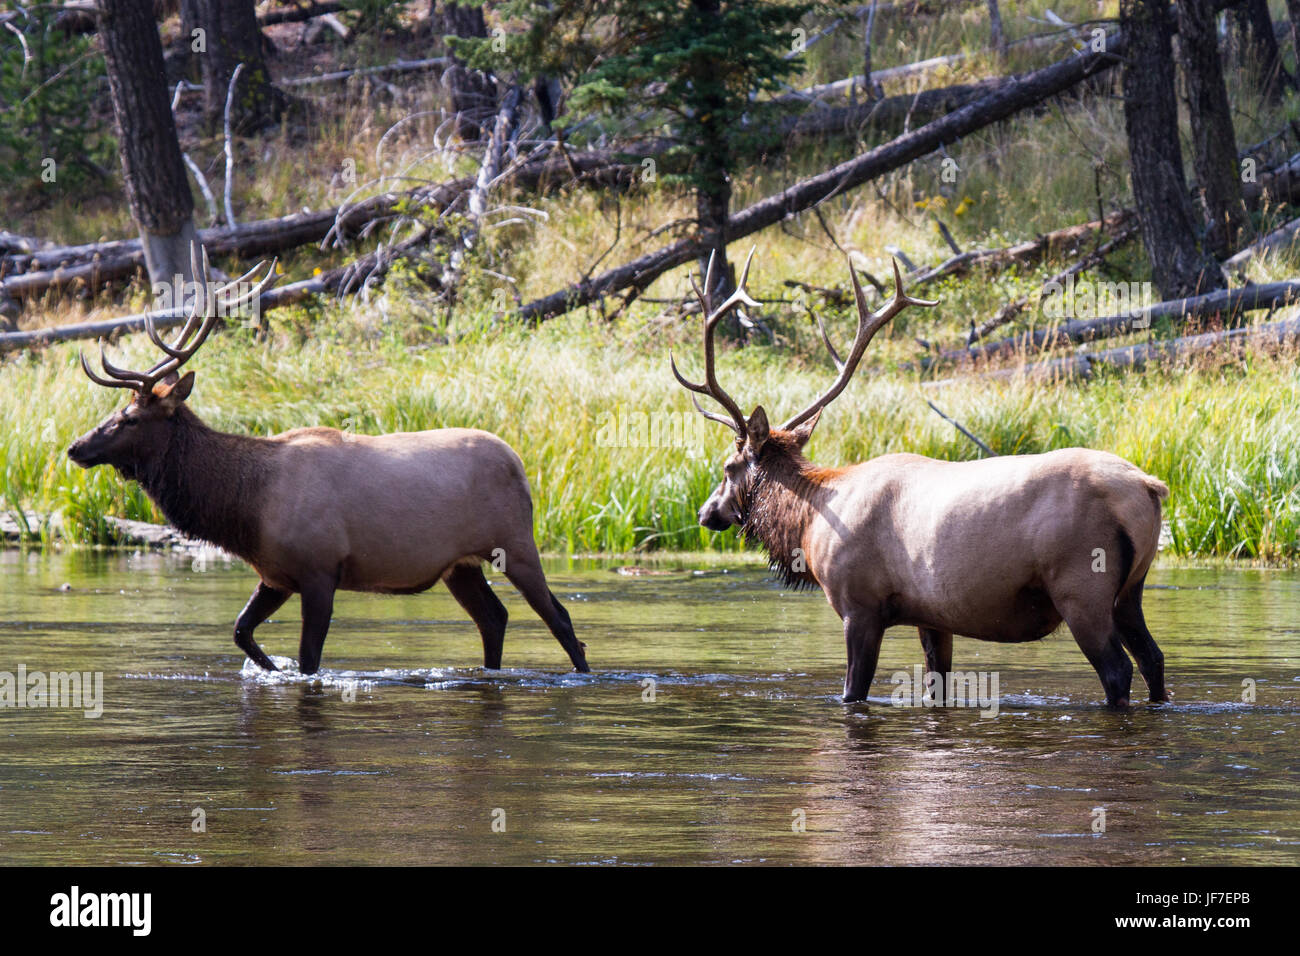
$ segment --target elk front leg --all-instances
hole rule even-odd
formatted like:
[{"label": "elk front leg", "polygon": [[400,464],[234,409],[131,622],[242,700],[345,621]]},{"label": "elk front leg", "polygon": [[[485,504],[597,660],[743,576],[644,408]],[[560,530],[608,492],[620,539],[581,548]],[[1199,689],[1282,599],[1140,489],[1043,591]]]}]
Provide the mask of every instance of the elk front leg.
[{"label": "elk front leg", "polygon": [[319,580],[303,586],[301,590],[302,616],[302,628],[299,653],[299,671],[305,675],[314,674],[319,668],[323,646],[329,628],[335,587],[333,580]]},{"label": "elk front leg", "polygon": [[953,637],[952,633],[920,626],[919,631],[921,643],[924,651],[927,674],[935,674],[934,699],[936,704],[945,704],[946,685],[947,679],[952,667],[952,655]]},{"label": "elk front leg", "polygon": [[278,670],[271,660],[256,643],[253,634],[254,630],[285,603],[291,593],[260,583],[237,619],[234,635],[234,641],[247,657],[260,667],[266,670],[274,671]]},{"label": "elk front leg", "polygon": [[843,701],[849,703],[865,700],[876,669],[883,633],[878,615],[854,610],[843,618],[848,664],[844,686]]}]

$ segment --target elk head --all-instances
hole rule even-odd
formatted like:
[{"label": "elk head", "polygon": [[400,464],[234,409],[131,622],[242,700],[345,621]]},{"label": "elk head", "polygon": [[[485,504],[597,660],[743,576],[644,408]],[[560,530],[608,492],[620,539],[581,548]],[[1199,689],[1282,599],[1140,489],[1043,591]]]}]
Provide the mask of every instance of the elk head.
[{"label": "elk head", "polygon": [[[690,382],[680,374],[670,353],[672,372],[681,385],[693,392],[710,396],[728,412],[729,418],[705,410],[692,395],[696,409],[707,418],[729,426],[735,434],[736,450],[723,465],[724,477],[698,512],[700,525],[719,532],[731,526],[746,526],[755,487],[768,471],[768,463],[774,454],[796,459],[814,431],[823,409],[843,391],[855,372],[873,336],[908,305],[935,306],[937,302],[911,298],[905,294],[897,260],[893,264],[896,287],[893,299],[874,314],[869,308],[858,277],[850,262],[850,270],[859,324],[847,359],[842,359],[829,340],[820,315],[816,316],[819,331],[839,374],[829,389],[802,411],[777,428],[771,427],[761,404],[746,419],[737,402],[719,387],[715,372],[714,332],[720,319],[737,304],[758,305],[743,291],[754,253],[751,249],[736,291],[715,310],[697,285],[694,291],[704,311],[705,382],[701,384]],[[705,289],[712,289],[713,263],[711,259]]]},{"label": "elk head", "polygon": [[166,452],[180,411],[194,384],[194,372],[179,376],[179,369],[197,352],[223,314],[227,314],[256,299],[276,279],[274,260],[266,276],[248,291],[236,296],[230,293],[262,269],[263,262],[235,281],[213,291],[209,290],[207,251],[203,251],[201,269],[196,248],[190,250],[197,289],[189,315],[177,338],[169,345],[158,333],[153,312],[145,315],[145,329],[152,342],[167,356],[145,372],[119,368],[109,361],[100,340],[100,359],[105,378],[93,371],[82,353],[79,360],[88,378],[102,386],[130,389],[135,395],[127,406],[111,414],[69,447],[67,456],[78,466],[88,468],[103,464],[113,465],[127,479],[137,479],[144,465]]}]

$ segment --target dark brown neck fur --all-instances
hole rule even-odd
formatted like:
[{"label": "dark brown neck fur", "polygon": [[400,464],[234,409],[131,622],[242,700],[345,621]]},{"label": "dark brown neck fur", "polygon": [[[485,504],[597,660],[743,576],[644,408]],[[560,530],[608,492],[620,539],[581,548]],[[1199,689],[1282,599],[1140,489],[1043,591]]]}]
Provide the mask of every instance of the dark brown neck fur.
[{"label": "dark brown neck fur", "polygon": [[188,536],[208,542],[252,562],[258,553],[261,504],[269,469],[268,448],[261,439],[222,433],[211,429],[183,405],[175,412],[168,446],[136,463],[136,479],[176,528]]},{"label": "dark brown neck fur", "polygon": [[814,500],[828,471],[818,468],[804,458],[794,440],[783,434],[774,432],[763,446],[758,462],[751,465],[752,474],[747,500],[744,504],[742,534],[746,540],[759,542],[768,553],[770,567],[786,587],[797,589],[816,588],[820,585],[809,569],[804,548],[804,534],[812,514]]}]

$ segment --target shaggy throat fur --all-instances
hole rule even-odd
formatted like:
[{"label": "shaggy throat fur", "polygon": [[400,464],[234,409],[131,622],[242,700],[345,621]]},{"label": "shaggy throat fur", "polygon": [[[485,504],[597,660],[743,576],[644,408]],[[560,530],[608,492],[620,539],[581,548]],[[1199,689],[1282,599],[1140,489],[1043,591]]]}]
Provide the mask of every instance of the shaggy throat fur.
[{"label": "shaggy throat fur", "polygon": [[816,470],[795,449],[783,447],[775,435],[764,448],[757,463],[752,464],[748,493],[740,503],[742,520],[740,531],[745,541],[759,543],[768,555],[769,567],[785,587],[797,590],[814,589],[821,586],[810,570],[803,546],[804,534],[812,513],[812,499],[821,484],[809,475]]}]

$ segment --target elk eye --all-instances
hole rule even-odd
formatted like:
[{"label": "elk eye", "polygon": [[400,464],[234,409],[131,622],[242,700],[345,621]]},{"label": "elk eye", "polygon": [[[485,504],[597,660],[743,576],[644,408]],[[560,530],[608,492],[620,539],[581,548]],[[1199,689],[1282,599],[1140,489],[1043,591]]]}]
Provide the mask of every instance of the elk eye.
[{"label": "elk eye", "polygon": [[126,426],[134,426],[138,424],[138,419],[134,418],[124,418],[121,423]]}]

